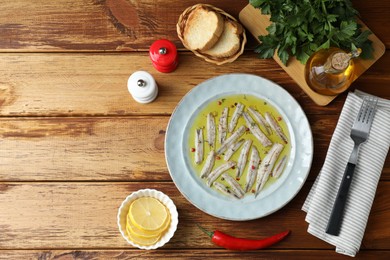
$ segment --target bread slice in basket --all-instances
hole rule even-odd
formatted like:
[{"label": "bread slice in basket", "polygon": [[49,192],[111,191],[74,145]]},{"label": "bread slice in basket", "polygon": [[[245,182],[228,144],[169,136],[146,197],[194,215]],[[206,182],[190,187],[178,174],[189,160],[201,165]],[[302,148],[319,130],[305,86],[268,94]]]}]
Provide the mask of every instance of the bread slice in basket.
[{"label": "bread slice in basket", "polygon": [[[238,58],[244,51],[244,49],[247,39],[246,40],[245,30],[234,17],[220,9],[208,4],[196,4],[185,9],[179,18],[176,27],[178,36],[185,48],[189,49],[197,56],[208,62],[219,65],[232,62]],[[222,18],[222,23],[216,26],[221,29],[221,33],[212,46],[201,47],[197,47],[198,49],[189,46],[185,34],[187,32],[187,28],[192,22],[189,20],[195,10],[198,10],[198,8],[203,9],[216,14]],[[203,25],[199,27],[201,32],[197,37],[204,38],[203,31],[209,30],[207,23],[203,21]],[[237,40],[233,32],[237,29],[236,34],[238,34],[239,44],[239,49],[235,51]],[[229,34],[223,35],[223,33],[225,26],[229,28]],[[226,21],[231,22],[237,26],[235,30],[232,25],[225,25]],[[225,39],[230,38],[234,38],[233,42],[228,44]],[[217,45],[219,40],[223,41]],[[210,54],[207,54],[206,51],[210,51]],[[207,37],[210,38],[216,39],[213,37]],[[202,46],[208,45],[206,44]]]},{"label": "bread slice in basket", "polygon": [[223,58],[232,56],[239,51],[241,45],[241,41],[240,36],[242,32],[242,26],[235,22],[227,19],[224,22],[224,29],[222,34],[219,39],[214,46],[207,50],[201,52],[208,55],[219,58]]},{"label": "bread slice in basket", "polygon": [[223,31],[224,27],[224,21],[221,15],[202,6],[197,6],[190,14],[188,18],[186,26],[184,30],[183,36],[186,47],[192,50],[197,50],[202,51],[207,50],[216,44],[220,37]]}]

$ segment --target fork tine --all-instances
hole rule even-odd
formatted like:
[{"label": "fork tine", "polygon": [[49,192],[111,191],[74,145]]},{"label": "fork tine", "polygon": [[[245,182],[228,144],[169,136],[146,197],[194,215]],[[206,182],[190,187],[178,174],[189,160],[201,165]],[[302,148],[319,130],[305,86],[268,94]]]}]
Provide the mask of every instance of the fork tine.
[{"label": "fork tine", "polygon": [[370,126],[372,124],[375,113],[377,106],[378,102],[378,98],[372,97],[371,103],[370,105],[370,109],[368,115],[367,121],[367,125]]},{"label": "fork tine", "polygon": [[368,98],[366,95],[363,99],[362,104],[358,113],[358,115],[354,123],[354,125],[358,124],[359,123],[364,122],[365,115],[367,111],[368,107]]}]

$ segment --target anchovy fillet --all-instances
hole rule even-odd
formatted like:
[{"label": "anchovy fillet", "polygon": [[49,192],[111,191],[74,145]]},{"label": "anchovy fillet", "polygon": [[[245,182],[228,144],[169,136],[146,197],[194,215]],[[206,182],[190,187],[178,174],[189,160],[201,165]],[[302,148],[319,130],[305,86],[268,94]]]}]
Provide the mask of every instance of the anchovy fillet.
[{"label": "anchovy fillet", "polygon": [[249,151],[252,144],[252,140],[246,140],[241,151],[237,164],[237,168],[236,177],[241,177],[242,174],[246,165]]},{"label": "anchovy fillet", "polygon": [[269,123],[271,127],[282,140],[287,144],[288,142],[288,140],[282,129],[275,119],[274,118],[269,112],[266,112],[265,115],[265,117],[268,123]]},{"label": "anchovy fillet", "polygon": [[241,187],[239,183],[233,178],[229,175],[225,173],[221,175],[231,187],[231,191],[239,198],[242,198],[244,196],[245,192]]},{"label": "anchovy fillet", "polygon": [[266,120],[261,114],[261,113],[254,109],[255,108],[249,107],[248,110],[256,121],[265,129],[267,133],[265,134],[270,135],[271,135],[271,133],[270,126]]},{"label": "anchovy fillet", "polygon": [[234,194],[231,191],[231,190],[226,187],[226,186],[219,182],[215,181],[213,184],[215,188],[224,194],[230,197],[237,198],[235,199],[239,198]]},{"label": "anchovy fillet", "polygon": [[239,148],[244,142],[246,140],[242,139],[240,140],[235,143],[231,144],[227,150],[224,155],[224,160],[227,161],[231,158],[231,157]]},{"label": "anchovy fillet", "polygon": [[204,155],[203,154],[203,132],[202,128],[198,128],[197,130],[196,128],[195,141],[195,163],[197,164],[201,164],[203,160]]},{"label": "anchovy fillet", "polygon": [[225,141],[216,152],[218,155],[222,153],[232,144],[239,138],[243,135],[245,131],[245,127],[243,126],[242,126],[237,130],[228,138]]},{"label": "anchovy fillet", "polygon": [[260,161],[260,157],[257,149],[256,146],[253,145],[251,150],[251,154],[248,168],[247,173],[245,191],[248,192],[249,192],[253,185],[256,178],[258,168]]},{"label": "anchovy fillet", "polygon": [[275,166],[272,172],[272,176],[276,178],[278,178],[280,176],[284,169],[287,163],[287,156],[285,156],[287,155],[283,156]]},{"label": "anchovy fillet", "polygon": [[207,130],[208,142],[210,146],[211,147],[215,147],[216,129],[215,123],[215,119],[211,112],[207,116]]},{"label": "anchovy fillet", "polygon": [[210,173],[214,165],[215,159],[215,151],[213,150],[211,150],[208,155],[206,159],[205,163],[200,174],[200,177],[203,178],[207,177]]},{"label": "anchovy fillet", "polygon": [[272,145],[272,143],[266,135],[262,132],[258,126],[253,120],[248,113],[244,112],[242,113],[248,127],[254,136],[259,140],[261,144],[265,147]]},{"label": "anchovy fillet", "polygon": [[219,143],[221,144],[225,141],[227,134],[227,129],[228,125],[227,124],[227,120],[229,108],[227,107],[225,107],[222,112],[222,114],[219,120],[218,130],[219,136]]},{"label": "anchovy fillet", "polygon": [[207,185],[210,186],[211,186],[216,179],[224,172],[228,170],[234,166],[236,165],[236,163],[232,161],[230,161],[223,164],[214,170],[208,175],[207,180]]},{"label": "anchovy fillet", "polygon": [[238,103],[234,112],[231,120],[229,124],[229,132],[233,132],[233,131],[237,124],[238,120],[242,113],[244,108],[244,105],[240,103]]},{"label": "anchovy fillet", "polygon": [[255,196],[257,196],[263,188],[269,177],[272,169],[284,146],[282,144],[276,143],[275,143],[268,152],[268,153],[263,160],[260,165],[258,171],[256,181],[256,187]]}]

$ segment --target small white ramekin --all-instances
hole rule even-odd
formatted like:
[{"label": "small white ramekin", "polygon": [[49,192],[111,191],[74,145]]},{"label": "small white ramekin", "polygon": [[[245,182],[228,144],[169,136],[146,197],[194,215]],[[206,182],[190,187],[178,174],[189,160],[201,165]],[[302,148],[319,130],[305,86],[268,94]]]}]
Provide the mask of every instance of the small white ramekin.
[{"label": "small white ramekin", "polygon": [[[143,189],[132,193],[123,201],[118,211],[117,220],[119,230],[123,238],[130,244],[135,247],[142,249],[148,250],[155,249],[161,247],[169,241],[173,236],[177,228],[178,222],[178,213],[175,205],[171,199],[165,194],[159,191],[152,189]],[[131,202],[140,197],[152,197],[157,199],[165,205],[169,211],[171,216],[171,222],[169,228],[156,244],[149,246],[145,246],[139,245],[135,243],[128,237],[126,229],[126,221],[128,212]]]}]

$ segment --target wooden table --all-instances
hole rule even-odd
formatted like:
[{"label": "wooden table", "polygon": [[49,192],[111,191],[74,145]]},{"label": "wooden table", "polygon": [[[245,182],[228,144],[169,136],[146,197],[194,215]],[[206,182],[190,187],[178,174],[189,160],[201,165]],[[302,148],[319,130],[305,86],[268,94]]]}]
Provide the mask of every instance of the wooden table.
[{"label": "wooden table", "polygon": [[[212,257],[216,259],[291,258],[344,258],[334,252],[334,247],[308,234],[302,205],[324,161],[327,149],[346,96],[342,94],[326,107],[317,106],[273,60],[259,60],[253,50],[256,44],[250,33],[246,51],[235,63],[219,66],[209,64],[184,49],[176,34],[175,27],[178,17],[183,10],[198,1],[63,0],[9,1],[1,0],[0,23],[0,259],[125,259],[142,258],[191,259]],[[183,96],[196,85],[212,77],[231,72],[249,73],[265,77],[279,84],[295,97],[308,116],[314,136],[314,158],[311,172],[302,190],[289,204],[272,215],[252,221],[238,222],[217,219],[200,211],[183,197],[172,182],[164,159],[164,140],[167,123],[173,110]],[[173,199],[179,211],[179,225],[174,237],[161,249],[149,251],[139,250],[128,245],[119,233],[116,221],[117,210],[123,199],[132,192],[143,188],[154,188],[162,191]],[[387,157],[358,258],[390,258],[390,161]],[[287,239],[269,249],[249,252],[233,252],[218,248],[194,225],[195,221],[209,229],[219,229],[237,236],[256,238],[265,237],[288,228],[293,232]],[[355,0],[353,5],[361,12],[361,18],[389,48],[390,44],[390,1],[371,1]],[[353,84],[354,88],[390,99],[390,54],[388,50],[381,59]],[[168,74],[159,73],[153,68],[148,55],[148,48],[156,39],[171,39],[180,50],[180,64],[175,72]],[[138,70],[146,70],[154,76],[159,86],[159,95],[155,102],[145,105],[137,104],[128,93],[126,84],[129,75]],[[231,1],[212,0],[207,2],[223,9],[236,17],[248,1]]]}]

